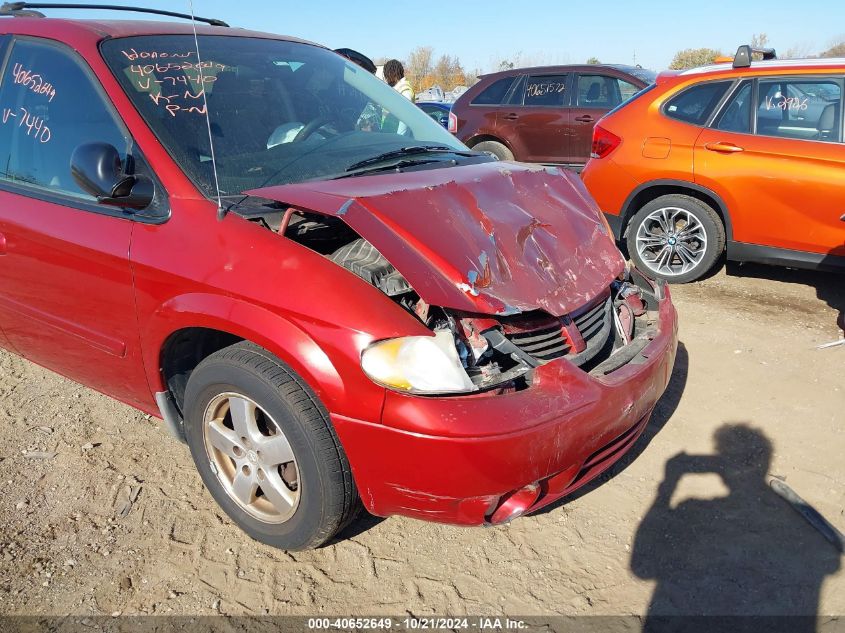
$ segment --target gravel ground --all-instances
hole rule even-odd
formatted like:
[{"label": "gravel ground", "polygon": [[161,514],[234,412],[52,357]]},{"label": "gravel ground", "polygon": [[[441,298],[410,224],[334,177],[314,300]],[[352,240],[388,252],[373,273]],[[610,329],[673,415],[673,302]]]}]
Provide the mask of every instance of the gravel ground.
[{"label": "gravel ground", "polygon": [[767,486],[767,475],[778,475],[843,531],[845,527],[845,346],[818,351],[814,346],[838,338],[845,302],[845,277],[748,266],[722,271],[702,283],[672,289],[680,315],[681,346],[672,382],[644,436],[629,455],[597,484],[548,510],[493,529],[464,529],[399,518],[362,518],[333,543],[317,551],[287,554],[252,542],[218,510],[201,484],[186,448],[168,437],[157,420],[4,352],[0,359],[0,614],[401,614],[553,614],[738,613],[845,614],[845,573],[835,550]]}]

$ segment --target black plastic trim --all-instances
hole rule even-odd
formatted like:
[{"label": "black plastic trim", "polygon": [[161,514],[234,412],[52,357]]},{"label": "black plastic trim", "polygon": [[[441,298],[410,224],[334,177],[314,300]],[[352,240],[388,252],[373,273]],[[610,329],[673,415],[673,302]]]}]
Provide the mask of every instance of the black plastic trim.
[{"label": "black plastic trim", "polygon": [[623,217],[620,215],[616,215],[604,212],[605,217],[615,238],[617,241],[621,240],[623,225]]},{"label": "black plastic trim", "polygon": [[155,392],[155,399],[160,411],[165,428],[170,435],[186,445],[183,421],[176,404],[170,391]]},{"label": "black plastic trim", "polygon": [[845,256],[813,253],[739,242],[729,241],[727,245],[727,258],[732,261],[743,262],[752,262],[813,270],[837,272],[845,272]]}]

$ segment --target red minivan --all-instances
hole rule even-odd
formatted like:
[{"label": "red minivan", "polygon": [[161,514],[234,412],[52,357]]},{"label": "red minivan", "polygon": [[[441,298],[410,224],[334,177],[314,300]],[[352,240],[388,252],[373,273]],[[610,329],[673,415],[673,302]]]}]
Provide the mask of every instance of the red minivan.
[{"label": "red minivan", "polygon": [[590,157],[593,126],[598,119],[654,81],[656,74],[644,68],[622,65],[569,65],[513,69],[484,76],[454,103],[450,119],[450,130],[472,149],[489,153],[500,159],[563,165],[579,170]]},{"label": "red minivan", "polygon": [[286,37],[226,28],[175,23],[46,19],[8,9],[17,18],[0,18],[0,344],[7,349],[158,417],[188,445],[208,492],[237,524],[257,540],[286,549],[314,547],[328,540],[363,508],[382,516],[397,514],[462,525],[498,524],[546,505],[594,478],[618,459],[640,434],[670,377],[676,350],[676,316],[667,287],[626,266],[600,212],[577,177],[559,169],[502,163],[468,149],[429,116],[368,72],[321,46]]}]

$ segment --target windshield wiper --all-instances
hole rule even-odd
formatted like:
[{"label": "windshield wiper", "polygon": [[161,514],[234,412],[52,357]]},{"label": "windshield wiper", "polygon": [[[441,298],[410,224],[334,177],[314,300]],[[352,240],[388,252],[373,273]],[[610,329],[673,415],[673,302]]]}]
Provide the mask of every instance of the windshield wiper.
[{"label": "windshield wiper", "polygon": [[443,153],[454,154],[460,156],[470,157],[480,155],[476,152],[458,150],[447,146],[437,146],[410,146],[404,147],[377,155],[354,163],[346,169],[347,172],[354,171],[365,167],[392,159],[416,154]]},{"label": "windshield wiper", "polygon": [[429,164],[447,164],[456,165],[458,161],[452,160],[446,161],[431,159],[418,158],[414,159],[406,159],[386,165],[374,166],[371,165],[351,171],[346,171],[338,175],[328,177],[331,179],[339,179],[346,178],[379,172],[394,171],[399,172],[409,167],[414,167]]}]

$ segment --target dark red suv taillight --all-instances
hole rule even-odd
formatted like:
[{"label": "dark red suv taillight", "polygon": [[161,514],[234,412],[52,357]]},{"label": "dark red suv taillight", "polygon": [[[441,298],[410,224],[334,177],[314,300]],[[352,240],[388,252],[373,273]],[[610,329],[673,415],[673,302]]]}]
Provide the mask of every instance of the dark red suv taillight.
[{"label": "dark red suv taillight", "polygon": [[454,112],[450,111],[448,119],[448,131],[453,134],[457,133],[458,122],[457,117]]},{"label": "dark red suv taillight", "polygon": [[622,139],[618,136],[610,132],[598,125],[595,125],[593,131],[591,155],[592,158],[603,158],[609,154],[620,145]]}]

